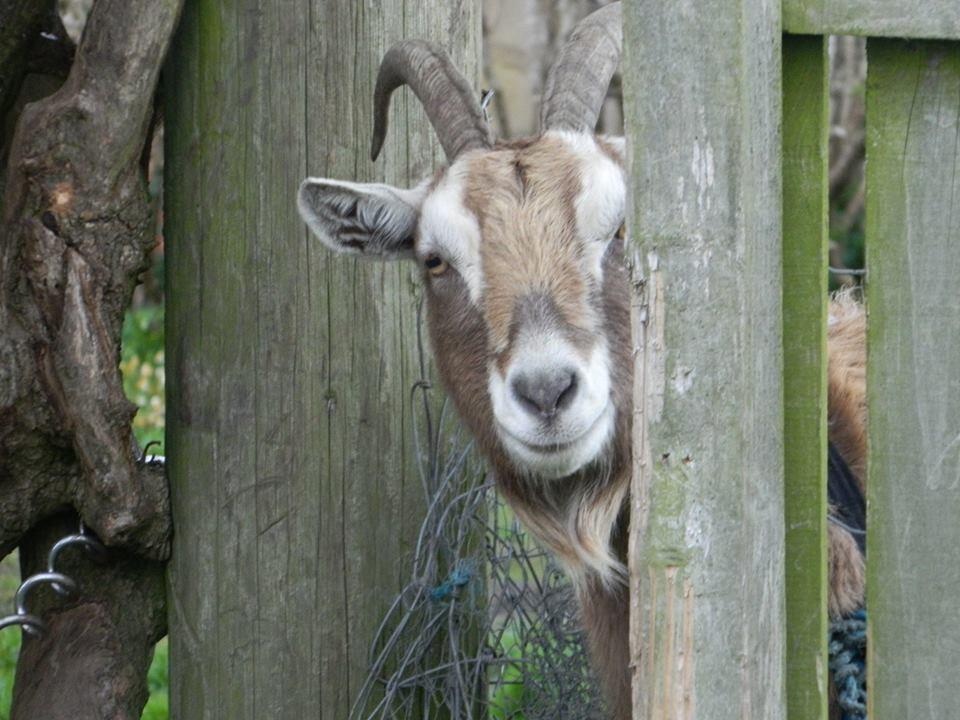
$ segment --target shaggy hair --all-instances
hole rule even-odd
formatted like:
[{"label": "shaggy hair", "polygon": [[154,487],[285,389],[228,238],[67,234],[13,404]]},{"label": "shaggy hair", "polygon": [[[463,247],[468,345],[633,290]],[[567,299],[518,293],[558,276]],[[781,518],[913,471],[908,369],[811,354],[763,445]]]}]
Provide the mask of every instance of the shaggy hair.
[{"label": "shaggy hair", "polygon": [[[867,455],[866,357],[866,320],[863,306],[855,300],[850,292],[835,295],[831,303],[828,330],[828,407],[829,437],[850,467],[860,486],[861,492],[865,492],[865,478]],[[865,561],[853,536],[840,526],[831,523],[828,530],[829,546],[829,613],[834,617],[845,615],[863,606],[865,595]]]}]

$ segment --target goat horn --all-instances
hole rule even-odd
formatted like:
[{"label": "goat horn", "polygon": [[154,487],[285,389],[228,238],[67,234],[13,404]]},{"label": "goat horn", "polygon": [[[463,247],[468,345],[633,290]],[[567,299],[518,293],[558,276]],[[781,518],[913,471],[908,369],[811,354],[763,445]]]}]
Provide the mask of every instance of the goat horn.
[{"label": "goat horn", "polygon": [[406,40],[393,45],[383,58],[377,78],[374,101],[374,128],[371,149],[371,160],[378,158],[386,135],[390,97],[393,91],[404,84],[409,85],[423,105],[448,159],[452,161],[464,151],[479,148],[489,148],[492,143],[489,129],[473,90],[442,49],[426,41]]},{"label": "goat horn", "polygon": [[621,2],[615,2],[594,12],[579,22],[549,71],[544,90],[541,117],[541,129],[562,129],[593,132],[612,77],[619,64],[622,45],[622,23]]}]

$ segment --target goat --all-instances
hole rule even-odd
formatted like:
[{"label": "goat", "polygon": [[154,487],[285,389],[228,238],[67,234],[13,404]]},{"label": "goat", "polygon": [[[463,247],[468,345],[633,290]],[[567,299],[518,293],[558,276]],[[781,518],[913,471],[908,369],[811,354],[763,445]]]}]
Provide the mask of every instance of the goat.
[{"label": "goat", "polygon": [[[621,51],[620,3],[601,8],[578,25],[548,74],[538,136],[512,142],[494,142],[473,91],[440,48],[417,40],[395,44],[382,60],[376,85],[373,160],[384,142],[391,92],[406,83],[420,99],[446,153],[448,165],[412,189],[307,177],[297,196],[300,214],[319,239],[336,252],[386,259],[409,258],[422,268],[432,346],[443,383],[493,470],[498,488],[524,523],[564,564],[576,587],[586,635],[612,718],[631,718],[625,571],[632,383],[628,275],[624,264],[623,227],[627,188],[624,139],[594,135],[594,126]],[[832,306],[836,321],[830,326],[830,396],[831,436],[857,471],[864,467],[863,318],[856,303],[840,302]],[[853,610],[863,598],[863,564],[855,543],[843,528],[831,526],[831,613]]]}]

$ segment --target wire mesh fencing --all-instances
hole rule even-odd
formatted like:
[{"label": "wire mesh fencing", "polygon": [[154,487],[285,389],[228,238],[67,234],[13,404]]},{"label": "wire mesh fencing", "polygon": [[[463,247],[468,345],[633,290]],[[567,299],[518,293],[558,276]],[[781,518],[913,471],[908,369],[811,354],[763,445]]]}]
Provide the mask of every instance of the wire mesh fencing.
[{"label": "wire mesh fencing", "polygon": [[368,675],[353,704],[350,720],[430,720],[434,718],[514,720],[593,720],[603,717],[601,701],[586,657],[571,585],[552,558],[535,544],[494,490],[493,484],[456,430],[447,434],[443,408],[434,423],[423,382],[413,390],[425,392],[414,426],[421,458],[420,472],[428,507],[409,566],[409,580],[393,601],[371,643]]}]

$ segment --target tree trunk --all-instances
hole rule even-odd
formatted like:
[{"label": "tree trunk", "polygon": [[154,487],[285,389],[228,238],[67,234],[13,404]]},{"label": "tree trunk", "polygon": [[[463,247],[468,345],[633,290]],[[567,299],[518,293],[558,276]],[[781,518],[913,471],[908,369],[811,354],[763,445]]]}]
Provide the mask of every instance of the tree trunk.
[{"label": "tree trunk", "polygon": [[[121,550],[111,550],[102,561],[96,561],[78,548],[65,553],[57,568],[76,581],[81,592],[65,601],[46,588],[31,600],[30,612],[43,614],[49,631],[40,639],[25,634],[18,663],[11,720],[115,720],[119,718],[138,720],[149,695],[146,680],[154,645],[166,632],[163,565]],[[24,577],[46,569],[47,554],[54,542],[77,529],[76,515],[66,514],[47,520],[25,537],[21,546],[21,566]]]},{"label": "tree trunk", "polygon": [[153,242],[151,212],[144,186],[141,160],[152,117],[156,82],[182,0],[98,0],[75,58],[52,3],[0,1],[5,24],[0,29],[0,72],[5,73],[0,89],[0,191],[0,489],[0,558],[19,544],[24,573],[44,569],[50,544],[76,528],[77,519],[54,519],[72,506],[111,550],[104,566],[94,566],[82,555],[63,558],[80,590],[66,602],[40,591],[30,597],[30,612],[41,614],[50,631],[41,639],[28,638],[23,644],[14,692],[13,718],[139,718],[146,696],[146,666],[164,627],[162,562],[169,552],[170,525],[167,490],[162,467],[140,463],[129,425],[135,409],[124,397],[118,365],[121,324],[139,273],[146,267],[146,254]]},{"label": "tree trunk", "polygon": [[398,0],[340,3],[197,0],[187,8],[167,73],[166,233],[168,260],[168,459],[176,529],[170,573],[171,713],[178,718],[345,718],[367,672],[369,644],[390,600],[400,587],[426,502],[416,470],[411,426],[411,387],[418,377],[414,311],[420,294],[412,264],[372,264],[333,256],[312,239],[295,211],[297,185],[307,175],[411,184],[432,173],[440,160],[439,146],[419,104],[407,90],[398,94],[381,164],[369,162],[374,81],[380,59],[390,44],[404,37],[439,41],[469,78],[476,78],[480,57],[480,11],[476,0]]}]

